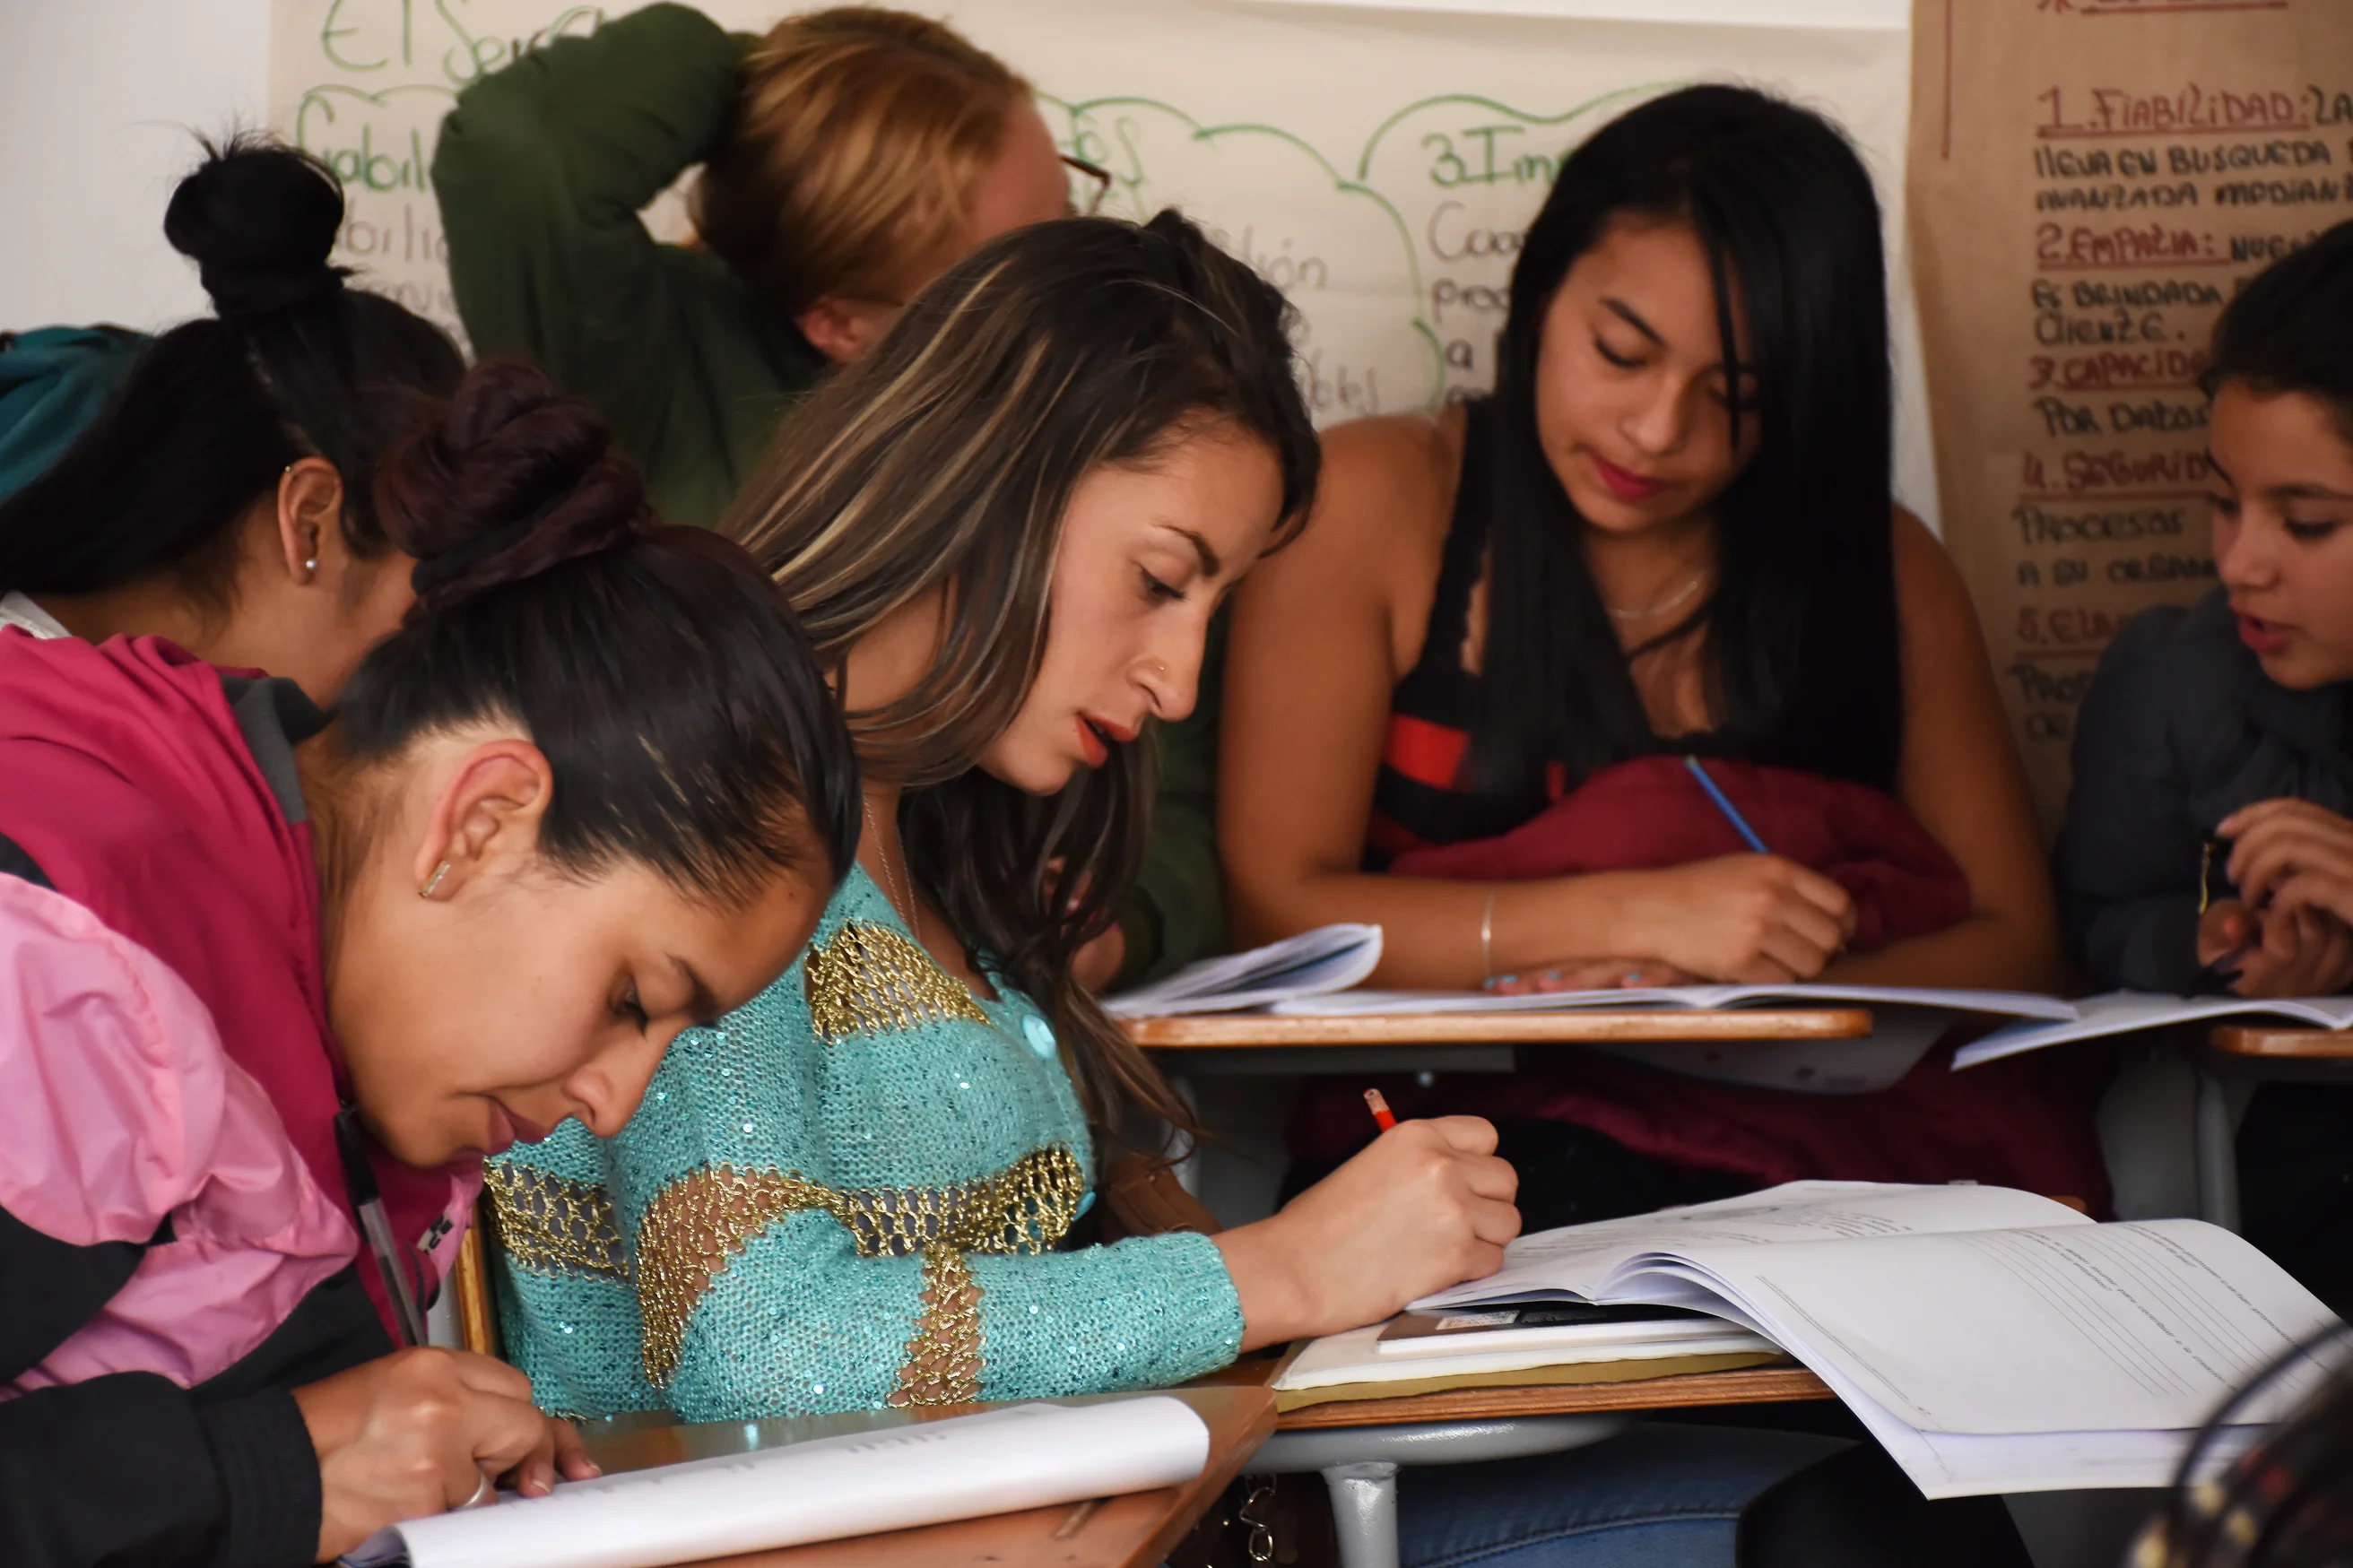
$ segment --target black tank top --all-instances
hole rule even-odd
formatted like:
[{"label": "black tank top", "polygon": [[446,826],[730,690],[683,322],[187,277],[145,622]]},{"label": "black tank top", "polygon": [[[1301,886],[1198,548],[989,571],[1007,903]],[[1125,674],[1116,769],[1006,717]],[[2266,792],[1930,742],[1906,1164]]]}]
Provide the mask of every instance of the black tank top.
[{"label": "black tank top", "polygon": [[[1417,662],[1395,686],[1367,830],[1364,864],[1376,871],[1409,849],[1493,837],[1518,826],[1535,813],[1508,802],[1482,802],[1466,789],[1471,729],[1480,699],[1480,679],[1462,668],[1460,656],[1468,632],[1470,595],[1483,574],[1492,504],[1490,476],[1495,414],[1488,399],[1464,405],[1464,434],[1457,492],[1422,648]],[[1655,750],[1726,755],[1723,732],[1708,731],[1657,741]],[[1547,769],[1547,798],[1557,799],[1568,787],[1565,771],[1557,763]]]}]

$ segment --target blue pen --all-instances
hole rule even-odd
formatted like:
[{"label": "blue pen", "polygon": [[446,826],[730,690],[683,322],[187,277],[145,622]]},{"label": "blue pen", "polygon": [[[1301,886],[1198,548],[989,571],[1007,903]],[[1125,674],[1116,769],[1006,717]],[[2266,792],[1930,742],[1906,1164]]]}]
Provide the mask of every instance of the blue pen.
[{"label": "blue pen", "polygon": [[1752,849],[1760,854],[1771,853],[1768,847],[1743,816],[1707,772],[1696,755],[1686,754],[1683,760],[1687,768],[1725,817]]}]

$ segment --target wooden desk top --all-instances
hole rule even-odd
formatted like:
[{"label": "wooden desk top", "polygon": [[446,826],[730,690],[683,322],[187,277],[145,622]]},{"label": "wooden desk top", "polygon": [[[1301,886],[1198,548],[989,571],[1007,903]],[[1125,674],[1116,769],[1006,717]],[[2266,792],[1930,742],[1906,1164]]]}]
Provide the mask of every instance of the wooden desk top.
[{"label": "wooden desk top", "polygon": [[[1273,1396],[1262,1387],[1229,1384],[1171,1391],[1196,1409],[1210,1428],[1210,1458],[1201,1475],[1181,1487],[712,1560],[696,1568],[1155,1568],[1218,1497],[1273,1428]],[[966,1405],[810,1420],[659,1426],[590,1439],[590,1453],[609,1471],[632,1469],[855,1430],[946,1418],[991,1406]]]},{"label": "wooden desk top", "polygon": [[2326,1031],[2258,1025],[2226,1025],[2214,1027],[2210,1037],[2213,1049],[2223,1054],[2249,1058],[2316,1061],[2353,1061],[2353,1031]]},{"label": "wooden desk top", "polygon": [[1714,1011],[1682,1009],[1579,1009],[1538,1013],[1386,1015],[1318,1017],[1229,1014],[1127,1020],[1122,1026],[1137,1045],[1155,1048],[1209,1048],[1394,1045],[1517,1045],[1729,1040],[1774,1041],[1862,1038],[1871,1034],[1873,1021],[1868,1008],[1739,1008]]}]

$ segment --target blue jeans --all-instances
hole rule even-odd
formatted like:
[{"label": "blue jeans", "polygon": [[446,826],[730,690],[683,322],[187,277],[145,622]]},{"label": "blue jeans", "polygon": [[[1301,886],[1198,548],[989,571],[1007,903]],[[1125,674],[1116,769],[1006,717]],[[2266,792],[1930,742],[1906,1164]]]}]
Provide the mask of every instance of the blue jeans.
[{"label": "blue jeans", "polygon": [[1398,1474],[1399,1555],[1409,1568],[1733,1568],[1742,1510],[1783,1479],[1852,1446],[1846,1439],[1785,1431],[1661,1424],[1641,1426],[1587,1449],[1480,1464],[1407,1468]]}]

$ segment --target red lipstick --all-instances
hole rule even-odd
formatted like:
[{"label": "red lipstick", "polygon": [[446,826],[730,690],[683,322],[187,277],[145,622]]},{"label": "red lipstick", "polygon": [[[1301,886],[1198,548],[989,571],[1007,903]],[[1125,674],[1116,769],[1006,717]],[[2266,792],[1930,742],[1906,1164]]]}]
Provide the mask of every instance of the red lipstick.
[{"label": "red lipstick", "polygon": [[1105,739],[1087,718],[1082,717],[1075,721],[1074,726],[1080,743],[1082,757],[1089,767],[1098,769],[1109,760],[1109,748]]},{"label": "red lipstick", "polygon": [[1619,500],[1630,504],[1642,502],[1654,498],[1667,488],[1663,481],[1644,477],[1613,464],[1597,455],[1590,456],[1597,475],[1606,489]]}]

